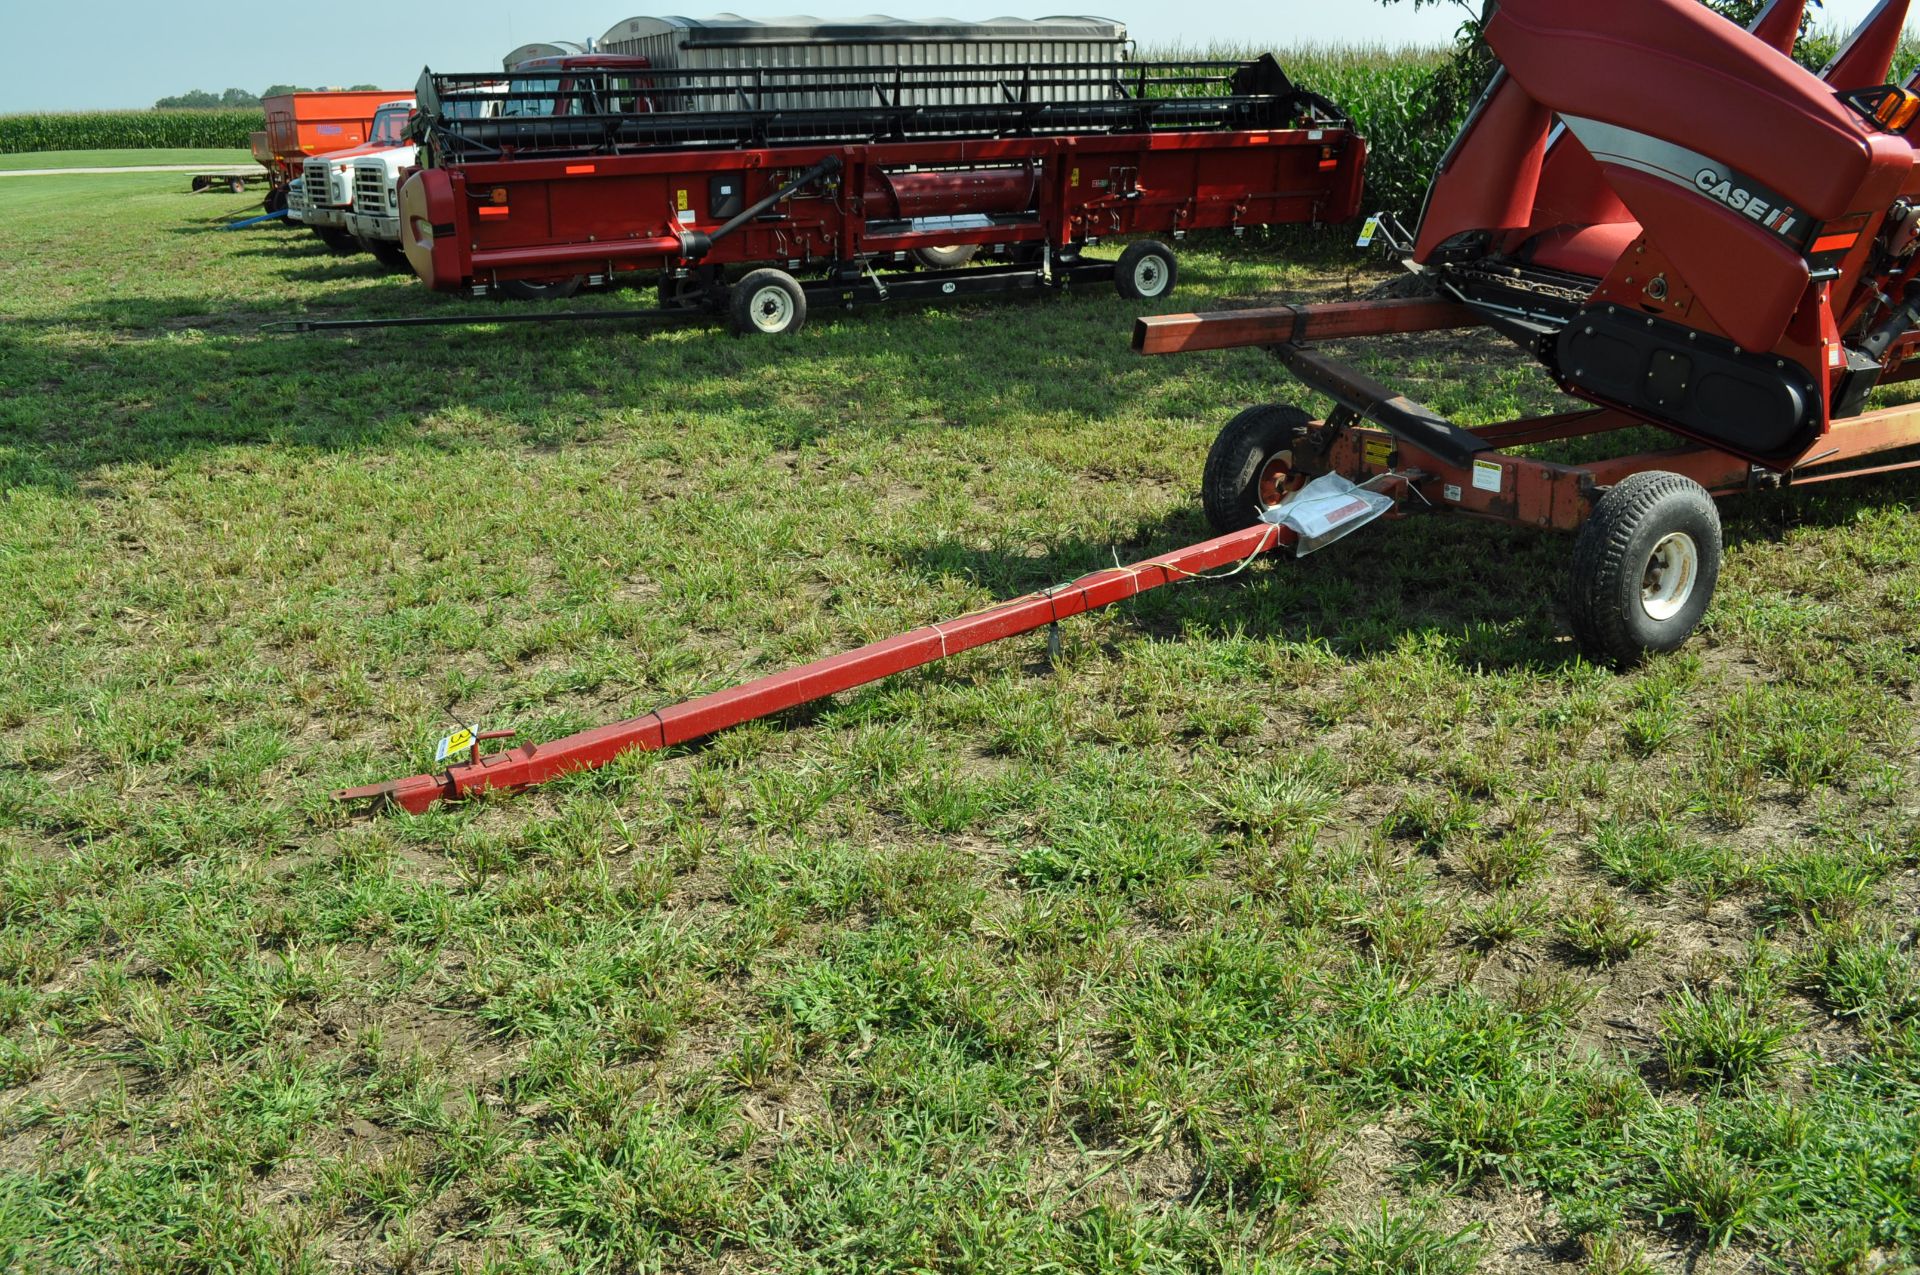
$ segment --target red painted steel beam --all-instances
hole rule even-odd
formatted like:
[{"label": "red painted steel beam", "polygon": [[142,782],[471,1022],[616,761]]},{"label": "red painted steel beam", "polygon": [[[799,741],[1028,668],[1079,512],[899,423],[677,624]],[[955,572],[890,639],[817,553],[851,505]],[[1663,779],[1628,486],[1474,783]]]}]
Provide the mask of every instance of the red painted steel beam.
[{"label": "red painted steel beam", "polygon": [[1142,317],[1136,320],[1132,348],[1143,356],[1358,337],[1480,327],[1486,321],[1465,307],[1443,300],[1416,298],[1332,303],[1299,307],[1282,307]]},{"label": "red painted steel beam", "polygon": [[336,802],[397,806],[418,814],[436,803],[484,792],[522,789],[572,772],[602,767],[626,752],[656,750],[691,741],[997,641],[1040,629],[1054,622],[1130,599],[1141,593],[1240,562],[1297,540],[1291,530],[1261,524],[1128,566],[1105,569],[1057,587],[632,718],[551,741],[505,751],[445,771],[333,792]]},{"label": "red painted steel beam", "polygon": [[614,239],[585,243],[571,243],[500,249],[481,249],[471,252],[475,270],[489,270],[504,266],[521,266],[557,263],[573,263],[589,259],[663,258],[680,259],[686,252],[685,242],[677,235]]}]

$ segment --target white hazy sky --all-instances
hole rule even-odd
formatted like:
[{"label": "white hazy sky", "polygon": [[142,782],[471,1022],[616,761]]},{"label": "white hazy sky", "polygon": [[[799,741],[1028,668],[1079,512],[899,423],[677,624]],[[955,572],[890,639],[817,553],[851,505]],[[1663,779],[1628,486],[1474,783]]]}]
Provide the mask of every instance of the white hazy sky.
[{"label": "white hazy sky", "polygon": [[[619,20],[646,11],[639,0],[464,0],[446,4],[422,0],[125,0],[0,0],[0,50],[7,51],[9,68],[0,79],[0,112],[149,106],[158,97],[191,89],[260,88],[275,82],[336,85],[370,82],[397,89],[411,86],[424,63],[449,71],[495,67],[501,55],[527,41],[597,37]],[[1389,8],[1373,0],[1288,0],[1174,4],[1152,0],[1045,0],[1032,8],[1001,0],[957,4],[944,0],[869,0],[874,6],[905,18],[940,14],[965,19],[1080,9],[1123,20],[1141,43],[1229,41],[1283,48],[1304,43],[1440,43],[1452,36],[1462,12],[1447,3],[1415,12],[1405,0]],[[753,18],[811,10],[838,17],[856,6],[788,0],[763,5],[737,0],[729,7]],[[1848,27],[1872,8],[1875,0],[1826,0],[1826,22]],[[681,10],[701,17],[729,6],[726,0]]]}]

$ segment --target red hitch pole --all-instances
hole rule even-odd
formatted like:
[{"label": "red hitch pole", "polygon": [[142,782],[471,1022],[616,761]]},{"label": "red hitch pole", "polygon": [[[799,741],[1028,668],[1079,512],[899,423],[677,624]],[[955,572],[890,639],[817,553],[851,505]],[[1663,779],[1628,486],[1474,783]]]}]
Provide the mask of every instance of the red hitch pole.
[{"label": "red hitch pole", "polygon": [[458,799],[488,790],[518,790],[573,772],[604,766],[625,752],[657,750],[697,739],[1003,639],[1038,630],[1057,621],[1121,602],[1150,590],[1249,559],[1298,540],[1293,530],[1263,523],[1129,566],[1104,569],[1060,586],[687,701],[631,719],[452,766],[442,776],[429,774],[333,792],[335,802],[391,805],[419,814],[441,800]]}]

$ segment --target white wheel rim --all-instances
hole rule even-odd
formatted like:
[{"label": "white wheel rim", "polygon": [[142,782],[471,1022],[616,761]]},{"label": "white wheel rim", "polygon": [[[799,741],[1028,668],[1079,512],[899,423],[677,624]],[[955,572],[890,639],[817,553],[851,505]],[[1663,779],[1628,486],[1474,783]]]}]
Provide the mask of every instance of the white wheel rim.
[{"label": "white wheel rim", "polygon": [[786,290],[777,286],[769,285],[758,290],[753,296],[750,309],[752,321],[759,330],[771,333],[783,331],[789,324],[793,311],[792,301]]},{"label": "white wheel rim", "polygon": [[1137,291],[1144,297],[1156,297],[1165,289],[1167,281],[1167,272],[1161,260],[1154,256],[1144,256],[1136,263],[1134,274],[1134,284]]},{"label": "white wheel rim", "polygon": [[1669,620],[1683,609],[1694,590],[1699,576],[1699,549],[1692,537],[1682,532],[1674,532],[1661,539],[1653,548],[1644,570],[1641,589],[1641,606],[1647,616],[1658,623]]}]

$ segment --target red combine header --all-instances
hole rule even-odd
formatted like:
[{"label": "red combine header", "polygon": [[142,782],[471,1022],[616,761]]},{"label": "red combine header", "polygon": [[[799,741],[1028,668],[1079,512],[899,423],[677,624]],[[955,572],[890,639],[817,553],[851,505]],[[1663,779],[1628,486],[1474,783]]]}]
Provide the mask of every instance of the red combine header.
[{"label": "red combine header", "polygon": [[[667,309],[728,308],[739,332],[783,332],[799,327],[811,302],[842,304],[1114,280],[1124,296],[1158,298],[1173,288],[1178,264],[1163,242],[1134,243],[1118,267],[1082,256],[1082,249],[1108,236],[1184,237],[1189,231],[1352,219],[1359,212],[1366,146],[1332,104],[1294,87],[1271,56],[1247,63],[1027,63],[1019,66],[655,67],[646,57],[605,55],[530,74],[424,75],[418,90],[422,168],[401,190],[401,241],[418,274],[435,290],[563,297],[589,282],[655,283]],[[978,254],[993,266],[959,270]]]}]

